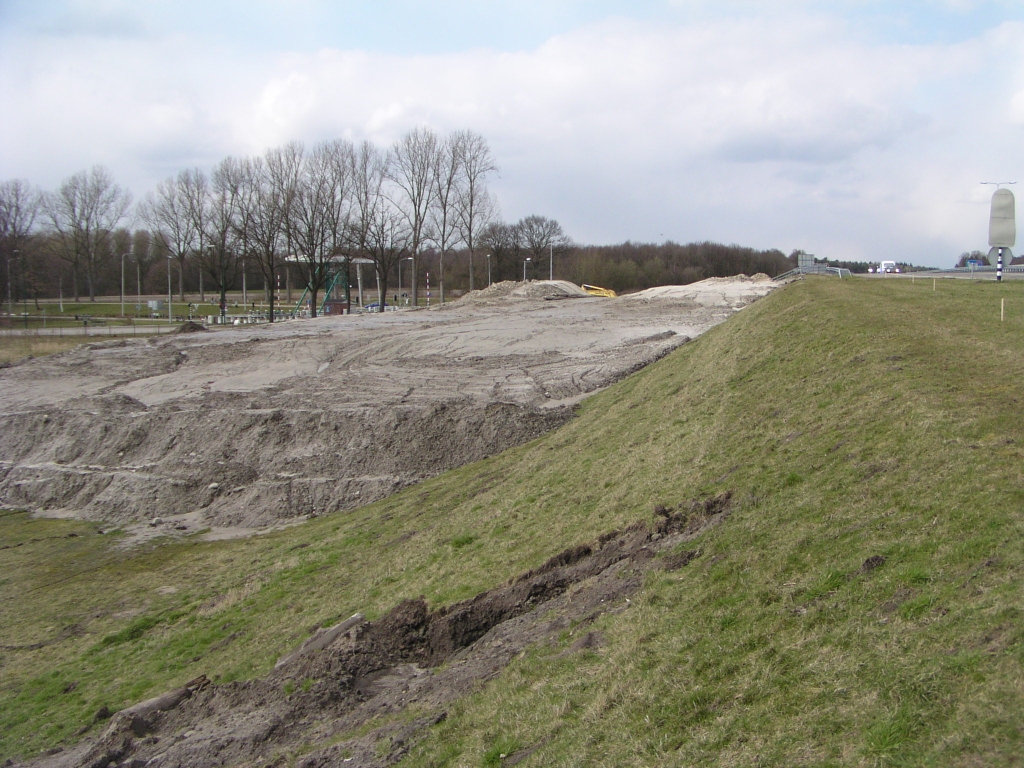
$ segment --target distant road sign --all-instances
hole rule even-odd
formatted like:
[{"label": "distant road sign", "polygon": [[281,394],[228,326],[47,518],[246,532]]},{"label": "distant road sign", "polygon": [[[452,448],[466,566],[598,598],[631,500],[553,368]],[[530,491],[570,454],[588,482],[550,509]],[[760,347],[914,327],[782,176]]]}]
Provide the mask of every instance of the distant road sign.
[{"label": "distant road sign", "polygon": [[1013,193],[1007,189],[1000,188],[996,190],[992,197],[989,233],[989,247],[1013,247],[1015,243],[1016,230],[1015,221],[1015,201]]}]

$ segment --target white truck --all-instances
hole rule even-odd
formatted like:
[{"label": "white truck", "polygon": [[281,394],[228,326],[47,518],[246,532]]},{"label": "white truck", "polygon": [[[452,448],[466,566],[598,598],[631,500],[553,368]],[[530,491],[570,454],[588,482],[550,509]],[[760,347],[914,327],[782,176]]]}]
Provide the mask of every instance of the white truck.
[{"label": "white truck", "polygon": [[869,272],[872,271],[879,274],[894,273],[900,273],[900,270],[897,266],[895,261],[881,261],[878,267],[873,270],[869,268]]}]

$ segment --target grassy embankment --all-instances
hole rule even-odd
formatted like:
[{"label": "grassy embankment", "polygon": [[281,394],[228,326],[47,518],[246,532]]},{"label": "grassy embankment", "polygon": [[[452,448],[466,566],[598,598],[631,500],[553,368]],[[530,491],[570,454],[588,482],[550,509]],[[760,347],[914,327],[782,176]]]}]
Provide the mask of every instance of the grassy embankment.
[{"label": "grassy embankment", "polygon": [[[585,402],[578,418],[564,428],[521,448],[447,474],[369,507],[249,541],[169,544],[125,553],[93,523],[35,520],[14,512],[0,518],[0,755],[30,754],[71,736],[102,705],[115,709],[203,673],[224,681],[260,674],[317,626],[361,610],[373,617],[403,598],[423,593],[435,605],[470,596],[546,559],[565,547],[696,497],[731,489],[737,502],[731,518],[699,539],[703,555],[681,571],[653,574],[627,610],[597,620],[604,646],[568,656],[549,646],[526,653],[498,678],[460,702],[403,765],[498,765],[500,754],[538,747],[521,765],[992,765],[1024,762],[1024,621],[1024,497],[1019,383],[1024,375],[1024,286],[1011,283],[922,282],[815,279],[773,294],[662,361]],[[885,559],[874,570],[860,567],[871,556]],[[999,298],[1006,298],[1007,321],[999,323]]]}]

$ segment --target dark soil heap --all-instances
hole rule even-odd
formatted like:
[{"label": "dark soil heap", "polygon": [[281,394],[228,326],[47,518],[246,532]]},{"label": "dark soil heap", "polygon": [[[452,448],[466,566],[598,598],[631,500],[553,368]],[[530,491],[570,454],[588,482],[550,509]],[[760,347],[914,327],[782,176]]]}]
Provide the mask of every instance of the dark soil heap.
[{"label": "dark soil heap", "polygon": [[[302,746],[305,755],[294,764],[303,768],[326,768],[337,765],[386,766],[399,760],[425,729],[443,720],[450,703],[473,689],[473,684],[494,677],[523,649],[544,642],[556,653],[574,653],[598,647],[602,641],[589,627],[600,614],[626,610],[649,569],[680,569],[699,557],[701,551],[685,549],[685,542],[730,514],[729,493],[685,506],[679,513],[658,506],[654,525],[641,523],[601,536],[596,542],[567,549],[541,566],[472,599],[431,611],[422,598],[403,602],[377,621],[365,622],[359,614],[332,629],[319,633],[262,679],[215,686],[205,675],[178,689],[115,714],[102,734],[67,752],[53,755],[31,764],[43,768],[152,766],[162,768],[201,768],[240,763],[275,766],[291,765],[293,751]],[[408,711],[414,716],[396,719],[361,736],[344,736],[375,718]],[[569,649],[557,651],[557,636],[567,631],[574,639]]]}]

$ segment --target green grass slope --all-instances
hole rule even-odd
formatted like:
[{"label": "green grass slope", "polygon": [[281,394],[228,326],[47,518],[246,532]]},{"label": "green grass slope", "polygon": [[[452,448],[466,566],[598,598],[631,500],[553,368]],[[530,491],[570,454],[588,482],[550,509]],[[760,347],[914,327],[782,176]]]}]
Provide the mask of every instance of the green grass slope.
[{"label": "green grass slope", "polygon": [[1024,765],[1024,647],[1020,382],[1024,381],[1024,286],[1009,283],[808,279],[771,295],[655,365],[585,402],[574,422],[538,441],[417,486],[368,508],[246,541],[173,543],[125,552],[94,524],[38,520],[9,512],[0,522],[0,757],[34,754],[88,727],[100,706],[116,709],[204,673],[223,681],[262,674],[317,627],[360,610],[372,618],[406,597],[425,594],[433,606],[463,599],[538,564],[564,548],[691,499],[730,490],[735,501],[733,515],[698,540],[702,555],[680,571],[652,573],[640,594],[596,620],[601,646],[567,654],[567,646],[535,648],[458,704],[402,764],[414,766],[501,765],[509,755],[520,765]]}]

